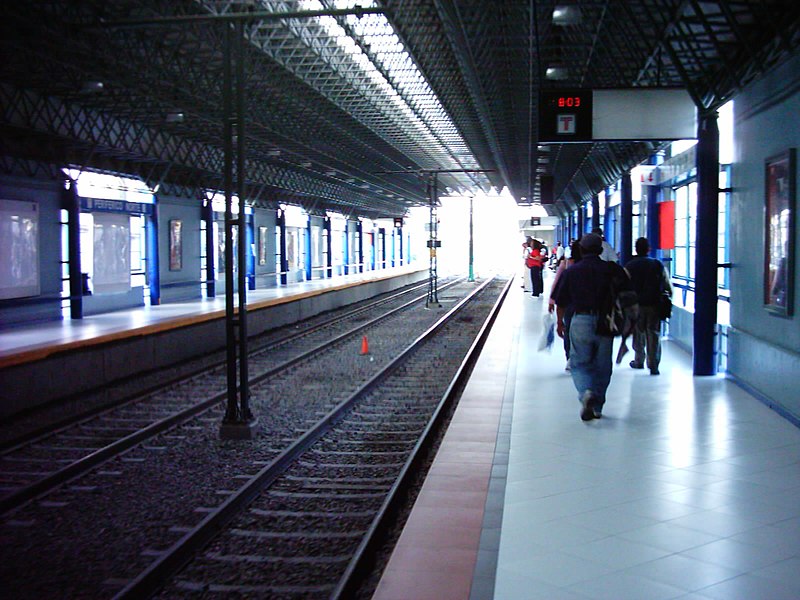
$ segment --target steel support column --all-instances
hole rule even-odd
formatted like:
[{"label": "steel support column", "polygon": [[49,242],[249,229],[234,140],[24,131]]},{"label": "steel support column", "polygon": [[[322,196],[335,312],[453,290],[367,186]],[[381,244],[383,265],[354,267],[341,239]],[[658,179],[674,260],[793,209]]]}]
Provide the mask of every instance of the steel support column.
[{"label": "steel support column", "polygon": [[599,197],[596,193],[591,198],[592,208],[591,229],[601,228],[600,220]]},{"label": "steel support column", "polygon": [[[249,406],[248,338],[247,327],[247,240],[245,208],[246,188],[245,157],[245,115],[244,80],[245,76],[244,23],[239,21],[234,28],[225,26],[224,107],[225,197],[226,323],[228,403],[220,432],[222,439],[252,439],[255,434],[256,423]],[[238,289],[238,312],[234,307],[234,226],[236,230],[238,244],[236,282]],[[237,219],[233,218],[232,205],[234,184],[233,180],[234,144],[236,153],[236,185],[239,204]],[[236,75],[234,85],[233,70],[232,35],[236,35],[236,51],[235,55]]]},{"label": "steel support column", "polygon": [[332,263],[332,225],[330,217],[326,217],[324,221],[324,228],[327,233],[326,240],[326,278],[333,278]]},{"label": "steel support column", "polygon": [[469,282],[475,282],[474,273],[474,240],[473,217],[473,198],[471,195],[469,199],[470,204],[469,215],[469,254],[468,277]]},{"label": "steel support column", "polygon": [[696,156],[697,182],[696,254],[695,263],[695,290],[693,356],[693,371],[695,375],[714,375],[716,371],[716,354],[715,341],[717,318],[718,209],[719,183],[719,132],[716,112],[700,115],[698,126],[698,140]]},{"label": "steel support column", "polygon": [[364,269],[363,244],[363,225],[360,219],[357,223],[357,234],[358,238],[357,251],[358,253],[357,270],[358,273],[363,273]]},{"label": "steel support column", "polygon": [[633,245],[632,234],[632,222],[633,214],[632,187],[631,172],[626,172],[621,176],[620,233],[620,238],[619,249],[620,263],[624,265],[632,258],[632,249]]},{"label": "steel support column", "polygon": [[206,271],[205,275],[206,281],[206,296],[213,299],[216,295],[216,259],[217,249],[214,242],[214,213],[212,203],[210,199],[205,199],[202,208],[202,218],[205,222],[206,226],[205,236],[206,258]]},{"label": "steel support column", "polygon": [[428,242],[429,252],[429,279],[428,292],[426,300],[426,307],[433,305],[441,307],[438,297],[438,268],[437,249],[440,243],[438,239],[438,214],[437,210],[438,202],[438,177],[436,171],[429,174],[427,185],[427,189],[429,200],[429,238]]},{"label": "steel support column", "polygon": [[83,319],[83,307],[82,300],[84,287],[81,263],[80,238],[80,199],[77,192],[77,184],[76,180],[69,180],[69,186],[63,192],[63,206],[68,215],[68,222],[67,226],[68,234],[68,264],[70,299],[70,319]]}]

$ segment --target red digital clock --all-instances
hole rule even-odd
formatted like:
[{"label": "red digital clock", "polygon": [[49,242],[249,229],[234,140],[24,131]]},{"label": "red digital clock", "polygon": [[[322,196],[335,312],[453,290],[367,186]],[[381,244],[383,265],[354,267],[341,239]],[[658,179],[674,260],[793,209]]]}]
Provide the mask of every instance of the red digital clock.
[{"label": "red digital clock", "polygon": [[557,98],[557,106],[561,108],[566,107],[573,108],[577,108],[581,106],[581,96],[562,96]]}]

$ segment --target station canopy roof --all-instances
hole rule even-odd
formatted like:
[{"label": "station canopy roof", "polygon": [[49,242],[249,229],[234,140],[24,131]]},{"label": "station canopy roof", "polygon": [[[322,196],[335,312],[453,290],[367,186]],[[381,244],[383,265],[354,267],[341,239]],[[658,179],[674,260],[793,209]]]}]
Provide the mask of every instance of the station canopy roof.
[{"label": "station canopy roof", "polygon": [[[0,72],[0,169],[7,173],[53,174],[68,166],[135,175],[160,192],[196,197],[225,188],[225,140],[238,145],[236,118],[228,120],[232,133],[226,136],[226,96],[236,114],[237,65],[242,51],[245,196],[256,205],[298,204],[320,215],[329,210],[369,218],[402,216],[409,207],[427,205],[432,172],[442,193],[508,188],[521,205],[540,200],[540,175],[553,176],[555,202],[546,209],[556,215],[583,203],[662,146],[661,140],[543,145],[538,132],[539,91],[557,88],[684,87],[701,112],[718,108],[748,84],[795,52],[800,44],[800,3],[796,0],[367,0],[223,1],[201,0],[40,0],[3,3]],[[232,65],[230,84],[226,84],[225,65]],[[237,181],[238,165],[234,160],[232,180]]]}]

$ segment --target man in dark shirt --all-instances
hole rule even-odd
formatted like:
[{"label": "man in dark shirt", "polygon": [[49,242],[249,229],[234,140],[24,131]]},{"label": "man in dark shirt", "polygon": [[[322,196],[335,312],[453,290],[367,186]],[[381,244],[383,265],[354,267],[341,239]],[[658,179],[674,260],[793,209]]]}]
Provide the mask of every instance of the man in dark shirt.
[{"label": "man in dark shirt", "polygon": [[603,239],[595,233],[583,235],[580,241],[583,256],[582,260],[563,272],[553,296],[557,307],[557,323],[559,336],[564,337],[563,317],[568,306],[574,310],[569,330],[570,347],[570,371],[582,405],[581,419],[585,421],[601,417],[612,372],[612,357],[613,337],[598,334],[596,330],[599,311],[608,292],[612,277],[616,277],[622,284],[623,289],[632,289],[626,272],[616,263],[601,260],[600,255],[603,249]]},{"label": "man in dark shirt", "polygon": [[647,256],[650,249],[648,239],[641,237],[635,241],[636,256],[625,265],[625,269],[629,274],[638,299],[639,311],[633,338],[635,357],[629,366],[637,370],[644,368],[645,359],[651,375],[658,375],[661,356],[660,334],[661,326],[658,306],[661,293],[672,294],[671,282],[661,261]]}]

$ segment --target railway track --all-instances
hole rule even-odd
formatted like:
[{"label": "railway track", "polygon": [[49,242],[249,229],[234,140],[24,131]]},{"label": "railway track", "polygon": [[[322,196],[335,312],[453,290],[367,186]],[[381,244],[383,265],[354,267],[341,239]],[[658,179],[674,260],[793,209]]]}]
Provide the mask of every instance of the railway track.
[{"label": "railway track", "polygon": [[443,412],[453,403],[509,284],[488,315],[466,308],[477,303],[471,295],[323,418],[172,547],[115,597],[120,599],[151,596],[182,564],[191,563],[160,593],[163,598],[192,597],[199,594],[230,594],[270,598],[352,598],[360,586],[391,515],[435,434]]},{"label": "railway track", "polygon": [[[225,401],[227,386],[224,358],[214,365],[206,366],[202,371],[142,396],[132,398],[113,407],[39,433],[31,439],[6,447],[0,454],[0,513],[6,512],[153,437]],[[382,321],[398,314],[425,299],[426,295],[412,295],[426,286],[422,285],[328,317],[313,319],[311,323],[287,333],[265,335],[254,341],[249,357],[251,385],[274,376],[315,354],[330,348]],[[458,282],[453,281],[443,285],[444,290]]]},{"label": "railway track", "polygon": [[[187,534],[231,499],[239,488],[276,460],[314,425],[394,359],[410,342],[441,316],[441,312],[417,307],[371,326],[369,356],[360,356],[361,334],[342,340],[327,351],[313,352],[309,359],[251,386],[251,406],[259,417],[260,433],[253,442],[220,441],[218,432],[224,410],[221,401],[201,414],[186,420],[38,497],[6,513],[0,521],[0,578],[17,583],[17,599],[32,598],[64,597],[111,597],[139,577]],[[475,288],[475,283],[460,283],[439,295],[443,306],[450,307]],[[462,317],[458,328],[463,330],[475,317]]]}]

